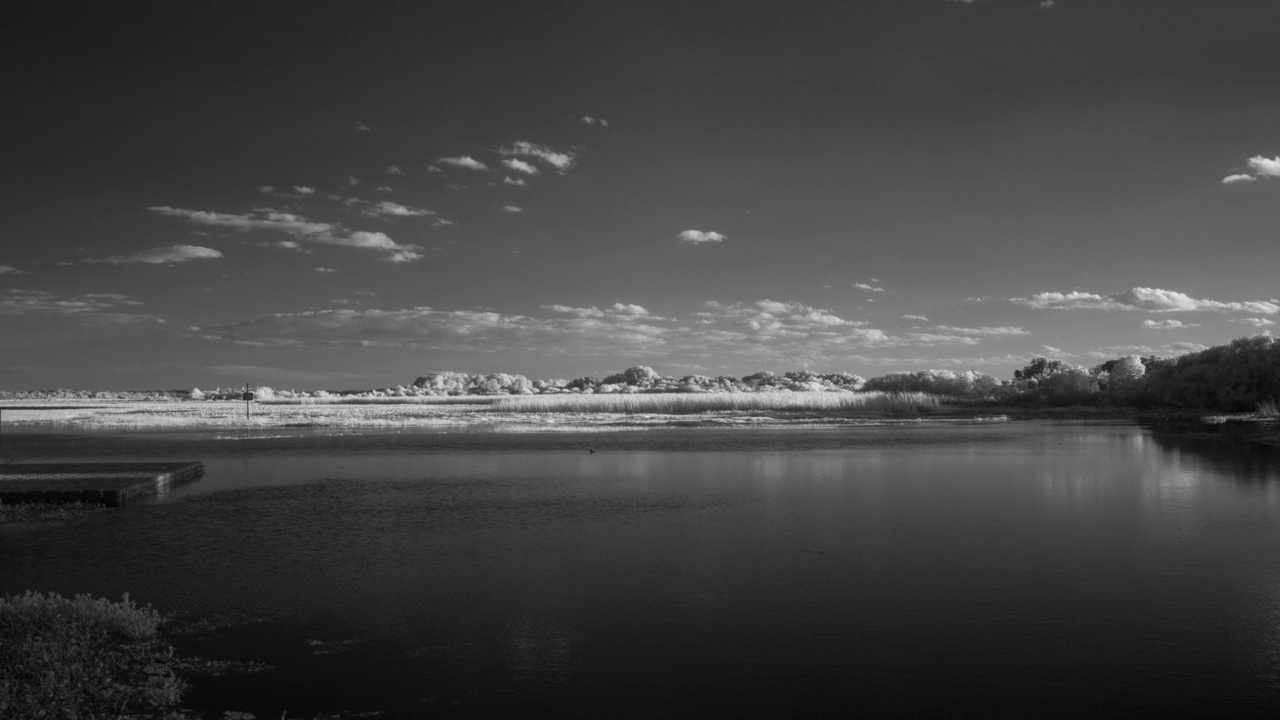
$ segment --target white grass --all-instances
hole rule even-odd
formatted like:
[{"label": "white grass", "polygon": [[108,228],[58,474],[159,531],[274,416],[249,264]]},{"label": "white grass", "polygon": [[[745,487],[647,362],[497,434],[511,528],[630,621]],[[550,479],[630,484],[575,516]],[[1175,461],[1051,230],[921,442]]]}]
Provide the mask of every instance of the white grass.
[{"label": "white grass", "polygon": [[499,397],[487,396],[398,396],[378,397],[356,396],[332,396],[326,397],[277,398],[254,401],[259,405],[327,406],[336,405],[489,405],[497,401]]},{"label": "white grass", "polygon": [[645,413],[680,414],[737,411],[782,412],[913,414],[938,410],[942,407],[941,397],[924,393],[848,392],[798,392],[783,391],[751,393],[708,393],[548,395],[507,397],[498,398],[491,408],[499,412],[552,412],[638,414]]}]

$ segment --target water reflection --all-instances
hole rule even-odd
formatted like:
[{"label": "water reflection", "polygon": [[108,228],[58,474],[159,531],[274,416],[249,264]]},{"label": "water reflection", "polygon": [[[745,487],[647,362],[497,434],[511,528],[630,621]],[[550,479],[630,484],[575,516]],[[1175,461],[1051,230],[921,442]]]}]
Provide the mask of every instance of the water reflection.
[{"label": "water reflection", "polygon": [[[906,715],[960,707],[1069,713],[1122,707],[1147,711],[1279,709],[1276,547],[1280,547],[1275,451],[1233,446],[1230,451],[1132,426],[1043,422],[996,427],[851,429],[834,432],[630,432],[616,436],[391,435],[273,438],[248,443],[207,437],[26,439],[25,452],[46,457],[204,458],[207,476],[154,504],[42,533],[0,537],[0,592],[40,589],[135,597],[200,613],[245,612],[278,618],[271,630],[238,646],[284,668],[240,709],[273,718],[289,707],[288,686],[316,688],[328,704],[314,712],[356,706],[358,687],[411,718],[425,695],[462,703],[461,715],[658,713],[681,707],[691,714],[816,714],[887,708]],[[345,655],[313,657],[306,640],[357,641]]]}]

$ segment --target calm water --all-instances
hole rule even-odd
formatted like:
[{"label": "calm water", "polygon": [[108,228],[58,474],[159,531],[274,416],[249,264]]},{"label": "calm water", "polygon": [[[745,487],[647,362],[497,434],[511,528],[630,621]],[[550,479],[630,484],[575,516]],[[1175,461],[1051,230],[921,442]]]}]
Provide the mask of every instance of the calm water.
[{"label": "calm water", "polygon": [[1245,443],[1166,437],[1134,425],[1037,422],[980,426],[761,431],[688,429],[600,434],[243,434],[5,435],[5,448],[24,459],[197,459],[206,461],[207,477],[155,502],[60,527],[0,528],[0,591],[47,590],[133,598],[202,616],[268,619],[181,641],[186,652],[259,659],[281,669],[258,677],[200,681],[189,696],[192,707],[298,717],[341,710],[384,710],[393,717],[513,715],[538,711],[567,716],[805,715],[824,711],[1116,713],[1273,714],[1280,709],[1280,450]]}]

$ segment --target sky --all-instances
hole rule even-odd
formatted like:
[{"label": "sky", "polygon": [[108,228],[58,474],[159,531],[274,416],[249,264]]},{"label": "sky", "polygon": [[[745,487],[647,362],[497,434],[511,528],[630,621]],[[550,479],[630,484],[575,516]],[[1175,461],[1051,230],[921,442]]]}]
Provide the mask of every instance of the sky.
[{"label": "sky", "polygon": [[1280,317],[1280,42],[1280,2],[1269,0],[867,0],[777,2],[477,2],[72,3],[8,9],[0,38],[5,154],[0,209],[0,388],[144,389],[253,385],[305,389],[394,387],[433,371],[506,372],[541,378],[600,376],[641,364],[675,377],[809,369],[871,376],[918,369],[976,370],[1006,378],[1037,355],[1090,366],[1128,354],[1175,356],[1274,329]]}]

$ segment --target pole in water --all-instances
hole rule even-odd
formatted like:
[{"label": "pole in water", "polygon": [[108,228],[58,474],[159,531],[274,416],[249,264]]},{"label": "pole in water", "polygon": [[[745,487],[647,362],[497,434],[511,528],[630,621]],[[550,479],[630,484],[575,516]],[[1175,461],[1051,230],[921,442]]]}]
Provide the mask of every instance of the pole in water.
[{"label": "pole in water", "polygon": [[246,422],[250,421],[250,401],[252,397],[248,383],[246,383],[243,398],[245,402]]}]

